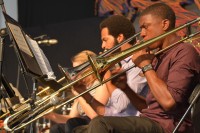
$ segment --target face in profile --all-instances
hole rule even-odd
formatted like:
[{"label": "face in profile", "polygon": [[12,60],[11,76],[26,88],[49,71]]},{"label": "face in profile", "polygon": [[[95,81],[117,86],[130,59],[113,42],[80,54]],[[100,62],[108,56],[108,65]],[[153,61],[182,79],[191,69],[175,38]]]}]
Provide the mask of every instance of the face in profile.
[{"label": "face in profile", "polygon": [[[88,76],[84,78],[80,81],[79,80],[79,84],[87,85],[87,82],[88,84],[90,80],[91,82],[94,78],[93,79],[93,75],[89,75],[91,76]],[[84,74],[85,74],[92,70],[90,67],[86,69],[83,70],[85,71],[83,71],[77,75],[76,74],[73,78],[74,80],[77,79],[82,78]],[[73,67],[75,67],[80,65],[84,62],[78,61],[73,61],[72,63]]]},{"label": "face in profile", "polygon": [[101,31],[101,35],[102,45],[102,49],[106,50],[109,49],[110,49],[116,45],[117,43],[116,39],[111,35],[110,36],[108,28],[103,28]]},{"label": "face in profile", "polygon": [[[154,38],[164,33],[162,19],[158,17],[154,16],[150,14],[146,14],[148,15],[144,15],[140,17],[139,23],[141,30],[141,36],[144,40],[145,41],[149,40],[150,39]],[[150,50],[158,48],[161,43],[161,40],[158,41],[150,45],[149,48]]]}]

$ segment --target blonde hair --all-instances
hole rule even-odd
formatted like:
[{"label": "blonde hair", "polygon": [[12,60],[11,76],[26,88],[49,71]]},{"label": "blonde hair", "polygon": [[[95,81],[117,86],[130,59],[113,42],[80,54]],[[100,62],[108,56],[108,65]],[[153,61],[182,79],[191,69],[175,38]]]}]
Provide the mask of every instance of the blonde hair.
[{"label": "blonde hair", "polygon": [[84,63],[84,62],[88,61],[88,55],[91,56],[95,56],[97,55],[93,52],[88,50],[83,50],[85,51],[82,51],[74,56],[75,57],[72,57],[71,61],[74,62],[80,62]]},{"label": "blonde hair", "polygon": [[[72,62],[79,62],[83,63],[87,61],[88,61],[88,55],[91,56],[95,56],[97,55],[93,52],[88,50],[83,50],[85,51],[81,51],[81,52],[77,54],[73,57],[71,59]],[[93,74],[87,77],[82,80],[82,83],[88,87],[89,86],[96,80],[96,76]],[[83,73],[85,73],[91,70],[91,66],[90,68],[86,69]]]}]

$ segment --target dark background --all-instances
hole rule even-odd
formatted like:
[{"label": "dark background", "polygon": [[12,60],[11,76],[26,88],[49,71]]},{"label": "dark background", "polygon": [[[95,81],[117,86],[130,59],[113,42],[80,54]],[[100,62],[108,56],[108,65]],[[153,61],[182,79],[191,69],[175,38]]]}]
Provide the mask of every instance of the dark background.
[{"label": "dark background", "polygon": [[[57,65],[60,64],[65,67],[71,67],[71,62],[70,60],[72,56],[81,51],[86,49],[91,50],[97,53],[101,52],[101,43],[99,29],[99,23],[101,22],[102,18],[96,16],[94,8],[95,6],[95,1],[93,0],[81,1],[83,0],[69,1],[61,1],[57,2],[50,0],[33,0],[18,0],[19,18],[19,22],[27,34],[34,38],[35,37],[46,34],[50,38],[59,40],[57,44],[49,46],[44,45],[40,45],[45,54],[48,59],[57,78],[58,79],[62,77]],[[18,81],[18,73],[18,65],[16,55],[12,47],[10,47],[7,36],[4,52],[3,72],[11,83],[13,83],[15,87],[19,80],[19,90],[25,98],[29,97],[28,91],[32,92],[32,82],[31,77],[27,76],[26,77],[28,84],[28,90],[24,84],[23,74],[21,73]]]}]

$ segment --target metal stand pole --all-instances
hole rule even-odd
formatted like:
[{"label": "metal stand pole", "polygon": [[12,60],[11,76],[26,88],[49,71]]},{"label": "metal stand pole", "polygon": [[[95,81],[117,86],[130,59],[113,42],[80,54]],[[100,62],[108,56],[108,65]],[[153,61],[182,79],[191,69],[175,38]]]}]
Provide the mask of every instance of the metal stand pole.
[{"label": "metal stand pole", "polygon": [[194,90],[195,92],[196,88],[198,92],[197,93],[191,102],[187,110],[186,111],[177,125],[174,130],[173,133],[177,133],[176,132],[182,123],[184,119],[193,106],[196,102],[198,98],[200,95],[200,85],[198,85]]},{"label": "metal stand pole", "polygon": [[[33,87],[32,98],[30,104],[31,104],[31,108],[35,108],[36,95],[37,91],[37,80],[35,79],[33,79]],[[37,130],[36,123],[31,123],[30,126],[30,133],[34,133],[34,128],[36,132]]]}]

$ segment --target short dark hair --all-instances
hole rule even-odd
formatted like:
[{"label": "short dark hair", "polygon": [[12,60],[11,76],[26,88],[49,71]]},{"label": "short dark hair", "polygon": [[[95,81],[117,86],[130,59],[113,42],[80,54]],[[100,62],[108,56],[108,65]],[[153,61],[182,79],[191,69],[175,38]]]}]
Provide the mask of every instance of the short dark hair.
[{"label": "short dark hair", "polygon": [[[119,34],[123,34],[125,38],[126,39],[127,39],[135,34],[135,29],[133,25],[126,17],[119,15],[114,15],[104,20],[100,23],[100,30],[102,30],[104,28],[108,28],[109,34],[115,37],[116,39]],[[136,39],[134,39],[128,43],[133,44],[136,42]]]},{"label": "short dark hair", "polygon": [[145,15],[149,14],[160,17],[160,18],[164,19],[168,19],[170,21],[169,30],[173,29],[174,27],[175,29],[175,24],[176,18],[175,13],[171,7],[163,3],[157,3],[155,4],[154,4],[148,7],[144,10],[142,12],[140,16],[140,17]]}]

